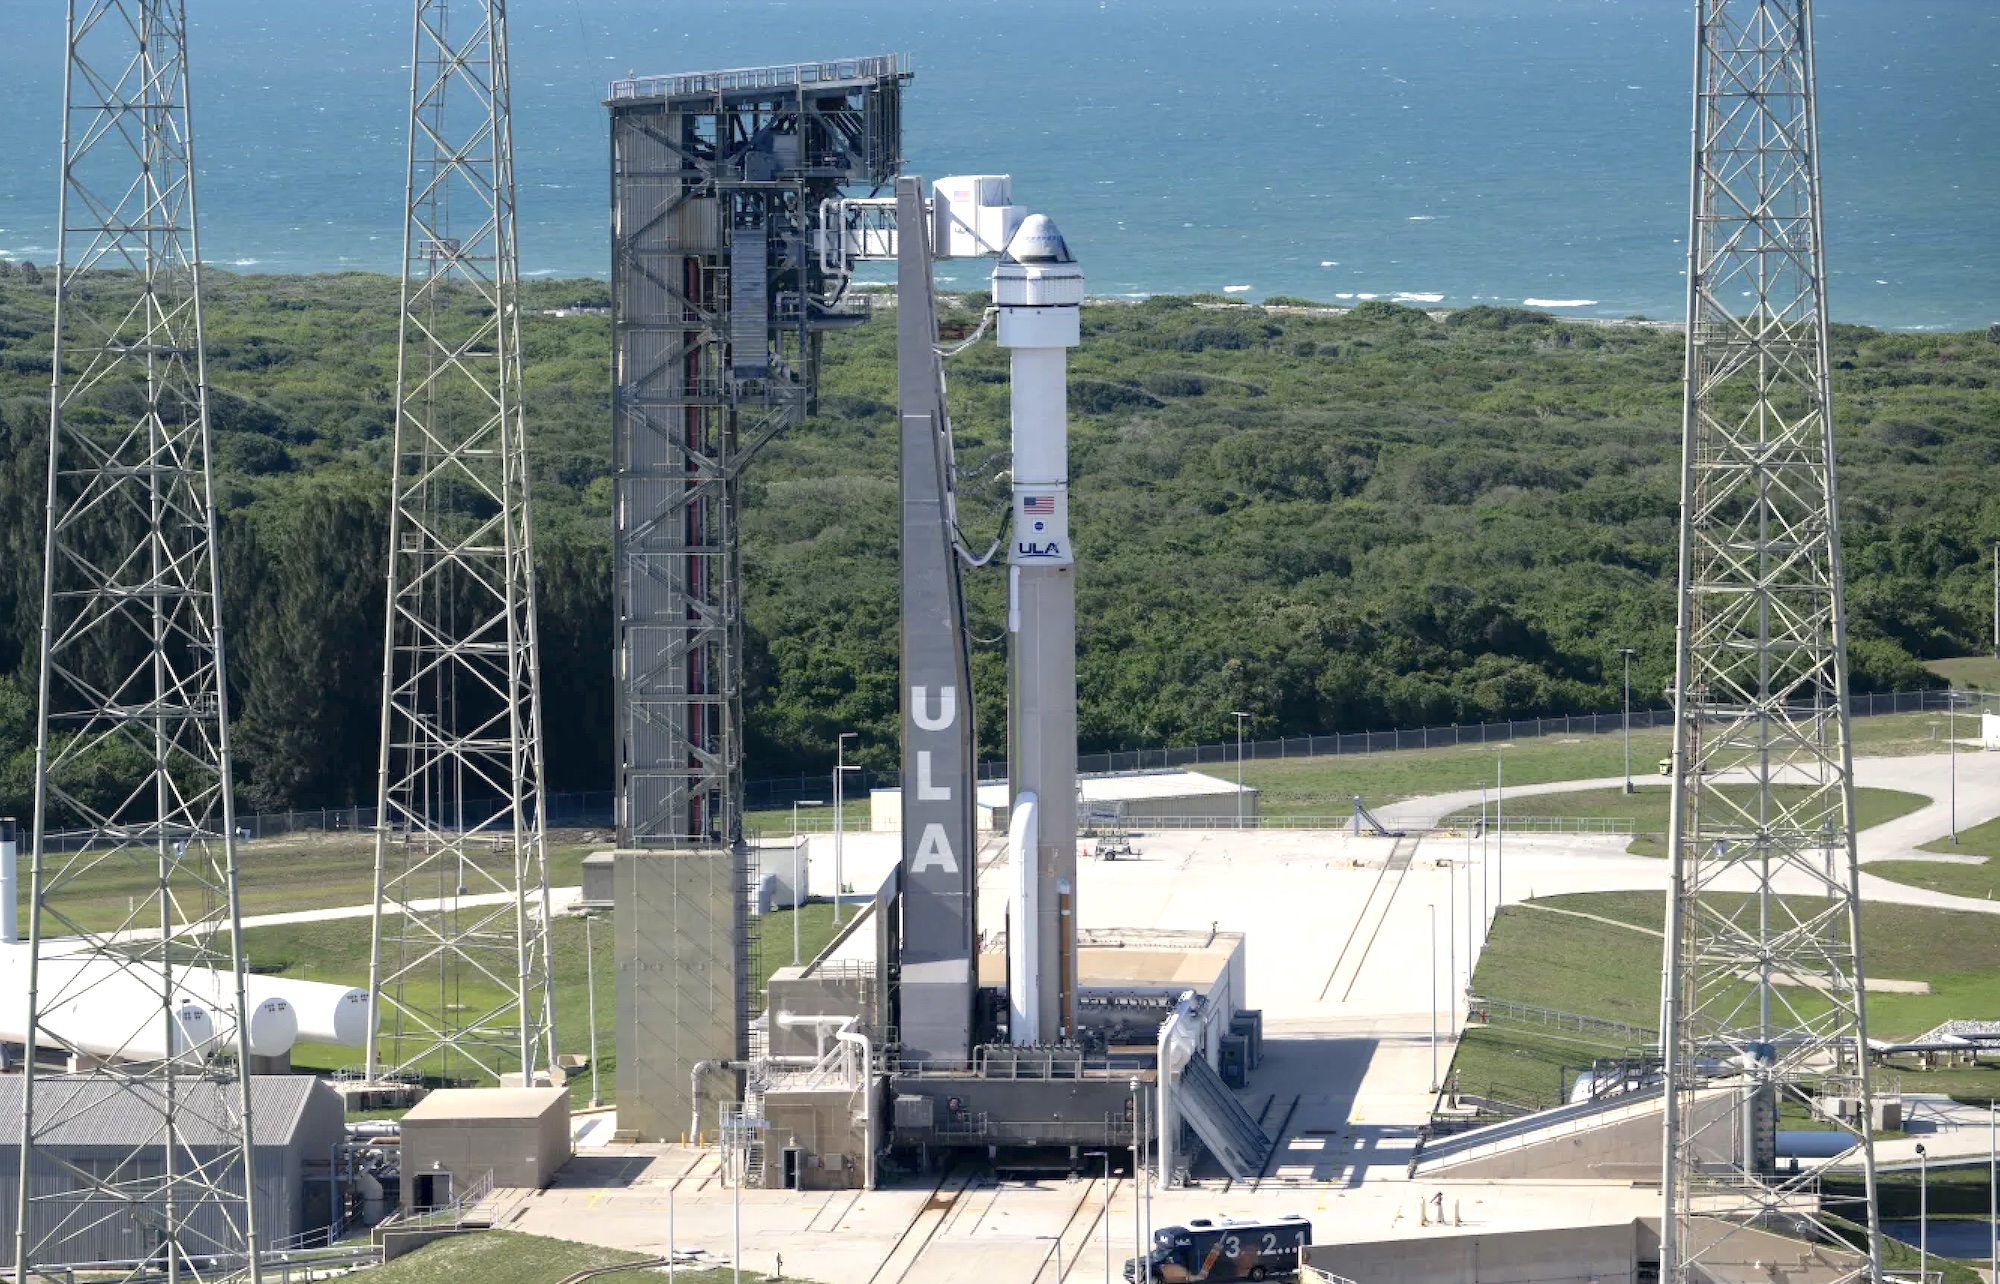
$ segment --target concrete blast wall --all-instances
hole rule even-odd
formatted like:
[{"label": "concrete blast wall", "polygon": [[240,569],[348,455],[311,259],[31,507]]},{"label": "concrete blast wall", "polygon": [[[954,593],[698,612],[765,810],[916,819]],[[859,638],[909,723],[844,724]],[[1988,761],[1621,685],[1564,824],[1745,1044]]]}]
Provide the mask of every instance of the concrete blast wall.
[{"label": "concrete blast wall", "polygon": [[[1658,1097],[1584,1121],[1552,1127],[1546,1135],[1528,1133],[1484,1149],[1430,1163],[1419,1161],[1418,1178],[1460,1181],[1495,1180],[1602,1180],[1659,1182],[1662,1165],[1663,1100]],[[1691,1123],[1700,1130],[1700,1152],[1716,1164],[1740,1164],[1742,1096],[1732,1091],[1718,1091],[1695,1103]]]},{"label": "concrete blast wall", "polygon": [[1393,1241],[1308,1246],[1301,1278],[1311,1284],[1324,1284],[1329,1278],[1363,1282],[1394,1281],[1398,1284],[1635,1284],[1643,1236],[1652,1243],[1652,1259],[1657,1260],[1657,1240],[1639,1223],[1467,1235],[1440,1228],[1429,1235],[1417,1229]]},{"label": "concrete blast wall", "polygon": [[[644,1141],[672,1141],[687,1133],[691,1116],[690,1075],[697,1062],[739,1060],[745,1055],[739,946],[743,906],[741,858],[724,849],[691,851],[619,851],[614,864],[616,959],[617,1086],[620,1130],[634,1132]],[[717,1117],[715,1102],[734,1095],[727,1075],[708,1076],[702,1127],[712,1128]]]}]

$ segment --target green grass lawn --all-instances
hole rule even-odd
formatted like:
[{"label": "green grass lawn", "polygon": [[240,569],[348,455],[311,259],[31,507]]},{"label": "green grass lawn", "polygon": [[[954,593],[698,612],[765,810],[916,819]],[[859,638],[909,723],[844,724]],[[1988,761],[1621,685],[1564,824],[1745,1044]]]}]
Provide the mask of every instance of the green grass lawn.
[{"label": "green grass lawn", "polygon": [[[552,1284],[577,1272],[646,1260],[643,1254],[515,1232],[491,1230],[450,1237],[436,1241],[367,1273],[369,1284]],[[728,1267],[697,1270],[680,1267],[675,1277],[690,1284],[723,1284],[736,1278]],[[660,1269],[601,1277],[613,1282],[663,1278]],[[740,1278],[753,1284],[765,1284],[766,1276],[746,1269]]]},{"label": "green grass lawn", "polygon": [[1932,673],[1947,680],[1955,688],[1969,690],[2000,691],[2000,659],[1987,655],[1925,661],[1923,667]]},{"label": "green grass lawn", "polygon": [[[1627,849],[1634,854],[1662,857],[1666,854],[1663,836],[1668,823],[1670,785],[1653,781],[1639,785],[1636,793],[1628,795],[1617,787],[1507,798],[1504,815],[1511,818],[1548,817],[1577,817],[1629,822],[1635,837]],[[1931,803],[1929,797],[1907,792],[1874,788],[1856,789],[1856,828],[1865,829],[1908,814]],[[1443,822],[1448,825],[1461,825],[1477,819],[1477,808],[1455,813]],[[1805,797],[1804,787],[1782,785],[1774,791],[1781,800]],[[1743,799],[1751,796],[1751,786],[1723,786],[1724,795]]]},{"label": "green grass lawn", "polygon": [[[1658,937],[1592,921],[1511,905],[1498,916],[1471,985],[1476,994],[1649,1027],[1657,1025],[1662,945]],[[1870,993],[1866,1006],[1871,1037],[1912,1038],[1953,1017],[1984,1016],[2000,1010],[2000,933],[1987,915],[1897,905],[1865,904],[1862,917],[1863,947],[1870,976],[1930,982],[1929,995]],[[1461,1044],[1455,1065],[1464,1091],[1480,1092],[1479,1084],[1542,1085],[1541,1093],[1552,1095],[1562,1066],[1587,1065],[1593,1055],[1617,1055],[1630,1050],[1554,1041],[1529,1032],[1477,1031]],[[1656,893],[1620,892],[1548,897],[1542,903],[1659,931],[1664,917],[1663,897]],[[1945,1092],[1982,1099],[2000,1094],[2000,1070],[1916,1070],[1887,1068],[1877,1073],[1878,1083],[1899,1076],[1904,1090]],[[1547,1097],[1520,1104],[1551,1104]]]},{"label": "green grass lawn", "polygon": [[1865,867],[1869,873],[1898,882],[1950,894],[1991,900],[2000,895],[2000,818],[1960,831],[1956,846],[1946,838],[1923,844],[1921,850],[1938,853],[1986,857],[1985,864],[1943,864],[1909,861],[1875,862]]},{"label": "green grass lawn", "polygon": [[[259,969],[301,979],[367,987],[371,923],[366,919],[344,919],[245,931],[247,960]],[[555,982],[554,1004],[559,1053],[587,1055],[591,1049],[584,921],[562,915],[552,924]],[[590,934],[594,951],[600,1094],[605,1101],[615,1100],[615,962],[612,923],[601,917]],[[752,959],[760,994],[774,970],[791,962],[792,914],[782,910],[759,919],[760,950]],[[323,1072],[361,1066],[363,1050],[301,1042],[293,1050],[293,1066]],[[802,958],[811,959],[834,935],[831,904],[810,902],[799,913]],[[460,977],[453,998],[462,1011],[479,1011],[500,1000],[494,985]],[[426,1072],[446,1079],[472,1074],[468,1066],[427,1061]],[[587,1071],[572,1081],[572,1099],[578,1106],[589,1102],[590,1077]],[[385,1040],[394,1028],[394,1013],[385,1010],[381,1017]],[[383,1057],[394,1057],[394,1043],[384,1042]]]},{"label": "green grass lawn", "polygon": [[[349,833],[315,833],[246,841],[237,845],[240,912],[247,916],[372,903],[374,892],[375,845],[372,836]],[[79,865],[67,885],[51,897],[70,919],[94,930],[123,926],[134,903],[143,909],[157,882],[157,860],[135,849],[84,869]],[[548,851],[550,881],[555,887],[579,884],[583,857],[602,846],[552,845]],[[183,899],[184,918],[213,911],[214,906]],[[30,891],[25,874],[18,882],[24,920]],[[44,929],[55,934],[67,931],[50,918]],[[50,854],[52,869],[63,858]]]},{"label": "green grass lawn", "polygon": [[[1243,764],[1243,782],[1260,790],[1259,813],[1273,817],[1322,816],[1343,819],[1351,815],[1351,799],[1358,794],[1373,808],[1408,798],[1471,789],[1494,783],[1498,741],[1368,754],[1329,755],[1291,759],[1252,759]],[[1617,776],[1624,771],[1625,751],[1621,733],[1533,737],[1507,743],[1504,756],[1506,784],[1512,786]],[[1931,714],[1897,714],[1853,720],[1855,753],[1865,756],[1897,756],[1936,751]],[[1671,750],[1670,733],[1664,729],[1636,729],[1630,738],[1633,778],[1643,786],[1660,782],[1656,763]],[[767,838],[790,834],[793,814],[788,807],[749,812],[745,821]],[[828,808],[799,809],[798,820],[801,832],[825,833],[832,827]],[[849,798],[844,822],[850,833],[868,827],[867,800]],[[1234,780],[1234,763],[1210,764],[1194,769]],[[1622,817],[1632,814],[1629,809],[1606,813]]]}]

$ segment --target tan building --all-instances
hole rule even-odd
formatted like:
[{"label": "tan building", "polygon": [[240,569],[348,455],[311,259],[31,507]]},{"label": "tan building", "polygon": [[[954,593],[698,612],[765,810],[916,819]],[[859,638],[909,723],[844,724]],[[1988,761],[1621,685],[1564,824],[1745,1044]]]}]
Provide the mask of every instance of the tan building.
[{"label": "tan building", "polygon": [[572,1156],[568,1089],[550,1088],[443,1089],[433,1092],[403,1117],[401,1139],[402,1171],[401,1205],[405,1213],[449,1205],[485,1180],[490,1172],[492,1188],[542,1189]]}]

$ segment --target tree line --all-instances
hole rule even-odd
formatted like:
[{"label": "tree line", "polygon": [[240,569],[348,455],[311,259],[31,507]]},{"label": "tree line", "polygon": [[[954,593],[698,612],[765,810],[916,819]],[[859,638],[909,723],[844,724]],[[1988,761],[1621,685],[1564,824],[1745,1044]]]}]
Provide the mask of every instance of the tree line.
[{"label": "tree line", "polygon": [[[1257,737],[1612,710],[1621,706],[1619,648],[1634,647],[1637,701],[1655,703],[1671,674],[1682,342],[1663,326],[1587,324],[1517,309],[1475,308],[1437,316],[1382,302],[1346,311],[1162,298],[1089,308],[1071,369],[1073,537],[1078,549],[1080,735],[1084,751],[1225,738],[1246,709]],[[377,753],[397,283],[376,276],[209,275],[210,393],[241,806],[245,810],[373,803]],[[893,316],[829,338],[819,412],[759,456],[745,482],[747,774],[786,775],[830,763],[837,734],[859,730],[868,766],[893,766],[898,722]],[[2000,536],[2000,334],[1893,334],[1836,326],[1834,374],[1855,688],[1907,688],[1931,682],[1921,662],[1990,647],[1990,548]],[[608,788],[612,772],[608,321],[600,315],[546,316],[562,304],[604,302],[601,282],[535,283],[523,292],[549,783],[556,790]],[[45,490],[50,284],[0,272],[0,813],[25,814],[29,797]],[[992,538],[1006,510],[1007,361],[983,343],[948,364],[966,538]],[[999,757],[1005,743],[1003,571],[968,571],[980,753]],[[987,300],[974,294],[948,304],[947,323],[969,328]]]}]

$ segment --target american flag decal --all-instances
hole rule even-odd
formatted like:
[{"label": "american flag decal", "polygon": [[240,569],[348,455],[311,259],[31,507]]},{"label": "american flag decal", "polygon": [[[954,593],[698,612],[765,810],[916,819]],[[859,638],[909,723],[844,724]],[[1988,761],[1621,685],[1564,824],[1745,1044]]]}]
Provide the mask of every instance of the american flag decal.
[{"label": "american flag decal", "polygon": [[1051,495],[1029,495],[1022,498],[1022,513],[1031,516],[1054,516],[1056,510],[1055,497]]}]

